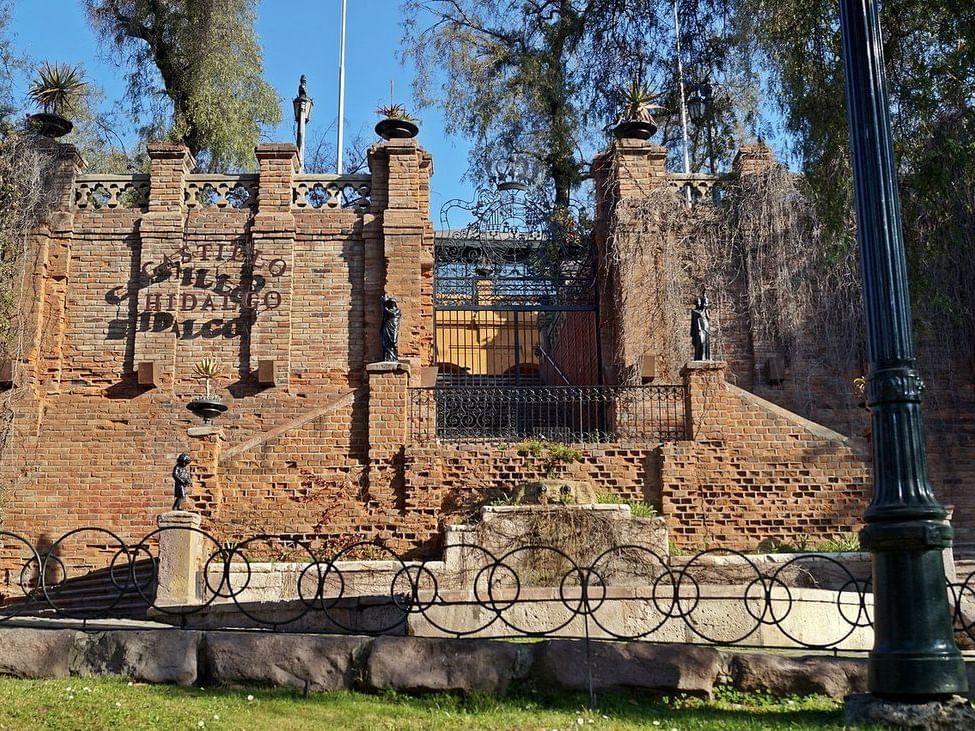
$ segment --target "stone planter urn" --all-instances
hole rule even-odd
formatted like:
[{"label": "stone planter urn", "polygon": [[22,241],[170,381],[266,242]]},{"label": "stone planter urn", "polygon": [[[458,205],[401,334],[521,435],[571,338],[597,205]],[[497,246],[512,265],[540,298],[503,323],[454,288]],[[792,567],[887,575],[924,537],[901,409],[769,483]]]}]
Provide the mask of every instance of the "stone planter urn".
[{"label": "stone planter urn", "polygon": [[64,136],[71,132],[73,128],[73,122],[60,115],[46,112],[32,114],[27,117],[27,124],[30,129],[43,136],[54,139]]},{"label": "stone planter urn", "polygon": [[419,130],[418,125],[411,121],[399,118],[387,118],[381,120],[376,124],[375,129],[377,135],[386,140],[395,139],[405,139],[417,137]]},{"label": "stone planter urn", "polygon": [[187,408],[193,413],[203,419],[204,423],[208,424],[212,423],[212,419],[216,418],[226,411],[228,407],[218,398],[214,396],[204,397],[195,398],[187,404]]},{"label": "stone planter urn", "polygon": [[616,139],[632,139],[647,140],[657,131],[657,127],[653,122],[638,120],[624,120],[617,124],[613,129],[613,134]]}]

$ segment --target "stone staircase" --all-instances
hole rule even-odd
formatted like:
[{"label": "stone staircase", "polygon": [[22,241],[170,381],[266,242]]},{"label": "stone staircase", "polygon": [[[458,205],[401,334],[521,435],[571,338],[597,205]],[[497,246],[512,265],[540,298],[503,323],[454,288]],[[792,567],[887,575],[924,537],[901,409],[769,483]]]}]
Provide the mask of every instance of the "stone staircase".
[{"label": "stone staircase", "polygon": [[58,616],[79,619],[93,619],[116,618],[145,620],[150,603],[155,598],[157,582],[154,559],[146,559],[135,562],[131,576],[127,567],[107,568],[99,569],[48,587],[47,598],[38,588],[27,597],[0,598],[0,618],[11,616],[50,617]]}]

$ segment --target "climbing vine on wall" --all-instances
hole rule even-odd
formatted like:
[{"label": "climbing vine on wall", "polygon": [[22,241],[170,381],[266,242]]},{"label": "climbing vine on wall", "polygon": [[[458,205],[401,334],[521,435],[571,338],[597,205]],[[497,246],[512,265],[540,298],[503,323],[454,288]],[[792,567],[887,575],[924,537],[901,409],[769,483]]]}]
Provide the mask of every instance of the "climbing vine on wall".
[{"label": "climbing vine on wall", "polygon": [[[726,339],[731,330],[746,328],[756,344],[782,355],[796,368],[801,364],[828,363],[833,370],[857,370],[862,352],[862,316],[857,253],[851,224],[849,238],[839,241],[826,235],[800,177],[772,162],[758,170],[724,180],[721,201],[699,200],[690,205],[684,190],[647,183],[647,188],[617,201],[604,233],[608,262],[609,290],[619,311],[639,312],[649,330],[640,341],[653,344],[663,373],[672,380],[690,356],[689,313],[695,297],[704,291],[711,300],[715,358],[727,357],[730,346]],[[641,345],[617,340],[616,362],[632,366],[641,354],[633,351]],[[602,194],[613,196],[618,181],[610,177]],[[621,380],[633,379],[636,373],[625,373]]]},{"label": "climbing vine on wall", "polygon": [[[44,220],[56,200],[57,188],[52,184],[55,153],[51,143],[32,134],[12,133],[0,140],[0,359],[16,362],[21,359],[27,346],[19,312],[22,304],[30,300],[29,288],[31,284],[26,265],[32,260],[32,237],[39,223]],[[0,457],[4,454],[13,420],[12,400],[18,397],[18,391],[13,389],[0,393]],[[0,485],[0,520],[7,489],[10,485]]]}]

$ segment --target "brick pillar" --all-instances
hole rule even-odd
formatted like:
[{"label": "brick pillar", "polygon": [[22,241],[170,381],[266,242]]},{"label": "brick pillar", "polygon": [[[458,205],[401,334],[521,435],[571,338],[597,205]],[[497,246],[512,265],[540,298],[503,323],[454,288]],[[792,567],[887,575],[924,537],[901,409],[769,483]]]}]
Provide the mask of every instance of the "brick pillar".
[{"label": "brick pillar", "polygon": [[251,319],[250,363],[242,365],[253,371],[259,360],[272,360],[274,364],[274,383],[286,387],[290,378],[291,322],[294,254],[296,223],[291,209],[293,197],[293,179],[299,166],[297,148],[292,144],[264,144],[256,147],[255,152],[259,164],[260,176],[257,212],[251,228],[251,271],[244,276],[252,280],[251,295],[245,295],[249,302],[242,302],[241,316]]},{"label": "brick pillar", "polygon": [[[644,216],[639,215],[635,208],[652,191],[666,184],[666,148],[638,140],[617,140],[610,151],[599,156],[592,162],[597,194],[596,221],[596,244],[600,262],[600,333],[606,383],[620,383],[639,374],[639,366],[645,354],[658,355],[666,346],[666,329],[647,322],[646,296],[653,298],[659,293],[658,264],[650,254],[659,248]],[[629,264],[621,268],[615,265],[620,250]],[[640,292],[640,298],[628,298],[627,293]],[[632,256],[633,251],[643,254],[638,260]]]},{"label": "brick pillar", "polygon": [[724,361],[690,361],[684,367],[681,372],[685,389],[685,412],[687,439],[697,441],[724,439],[724,404],[726,397],[725,376],[727,365]]},{"label": "brick pillar", "polygon": [[[748,388],[758,394],[768,396],[776,401],[776,391],[768,388],[768,362],[774,358],[780,358],[785,355],[767,334],[767,328],[758,328],[753,326],[754,319],[746,285],[737,297],[740,302],[739,307],[747,313],[747,322],[742,325],[747,328],[749,336],[743,349],[746,356],[751,362],[742,365],[750,366],[749,381],[737,384]],[[755,175],[767,173],[776,163],[771,149],[763,143],[742,145],[732,164],[732,174],[740,179]],[[742,264],[745,268],[744,282],[759,281],[765,276],[763,272],[753,272],[749,268],[754,258],[746,255],[742,260]],[[746,233],[744,241],[750,240]]]},{"label": "brick pillar", "polygon": [[188,428],[190,464],[189,466],[191,478],[189,500],[201,513],[212,519],[219,518],[222,501],[222,482],[219,470],[219,465],[222,448],[222,443],[227,440],[221,427],[209,425]]},{"label": "brick pillar", "polygon": [[433,230],[429,215],[429,178],[432,174],[432,158],[412,139],[394,139],[370,149],[369,162],[373,177],[373,214],[377,217],[382,236],[382,274],[380,279],[375,269],[377,251],[370,249],[370,241],[367,237],[366,266],[366,351],[368,360],[377,360],[380,356],[381,297],[384,293],[396,299],[402,313],[400,326],[399,353],[401,358],[419,358],[424,365],[431,361],[433,309],[432,300]]},{"label": "brick pillar", "polygon": [[63,359],[62,348],[64,335],[66,295],[74,225],[73,198],[75,180],[85,164],[74,145],[41,142],[54,160],[45,184],[54,189],[57,195],[55,206],[45,222],[38,229],[33,238],[33,244],[37,250],[37,258],[25,257],[26,262],[36,261],[41,264],[28,274],[28,294],[23,305],[29,330],[24,333],[28,348],[22,355],[23,360],[14,366],[14,373],[17,384],[31,388],[34,394],[41,397],[59,392]]},{"label": "brick pillar", "polygon": [[138,317],[135,344],[134,367],[138,369],[139,363],[150,362],[154,365],[156,385],[170,391],[174,389],[181,290],[179,268],[189,252],[185,249],[184,232],[186,210],[184,199],[185,179],[196,163],[186,147],[180,145],[154,142],[147,147],[150,160],[150,185],[148,210],[142,217],[139,230],[141,243]]},{"label": "brick pillar", "polygon": [[385,507],[393,507],[403,479],[402,455],[409,436],[410,405],[409,401],[410,365],[405,363],[379,362],[366,365],[369,396],[368,413],[369,435],[369,490],[371,497]]}]

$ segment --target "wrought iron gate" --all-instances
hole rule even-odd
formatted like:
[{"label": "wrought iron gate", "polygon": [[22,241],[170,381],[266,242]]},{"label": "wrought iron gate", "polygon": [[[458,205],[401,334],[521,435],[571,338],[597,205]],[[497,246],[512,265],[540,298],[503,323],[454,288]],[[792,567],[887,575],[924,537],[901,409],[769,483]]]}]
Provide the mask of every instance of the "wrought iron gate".
[{"label": "wrought iron gate", "polygon": [[437,437],[451,440],[482,439],[516,439],[533,435],[566,441],[604,431],[606,406],[594,400],[581,410],[579,398],[565,398],[601,382],[594,252],[589,232],[578,224],[579,216],[567,211],[551,214],[548,207],[533,200],[520,186],[508,184],[492,192],[482,192],[474,202],[452,200],[444,206],[435,243],[434,310],[434,354],[439,370],[436,388],[425,399],[436,408],[435,428]]},{"label": "wrought iron gate", "polygon": [[[537,203],[519,187],[509,185],[504,189],[480,194],[475,202],[452,200],[441,211],[442,228],[435,240],[434,308],[435,312],[435,360],[440,367],[438,385],[596,385],[602,380],[596,315],[595,266],[590,235],[578,225],[578,217],[567,211],[551,214],[545,205]],[[469,220],[462,228],[453,224],[459,217]]]}]

